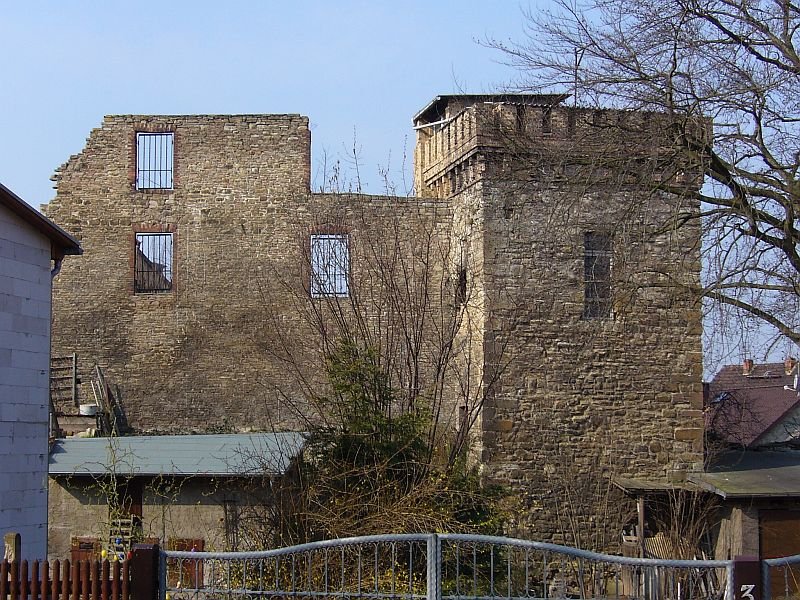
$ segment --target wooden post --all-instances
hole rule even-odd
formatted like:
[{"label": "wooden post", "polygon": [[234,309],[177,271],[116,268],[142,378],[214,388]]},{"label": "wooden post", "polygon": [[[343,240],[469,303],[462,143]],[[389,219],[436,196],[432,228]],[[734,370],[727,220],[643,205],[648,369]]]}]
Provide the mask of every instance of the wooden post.
[{"label": "wooden post", "polygon": [[18,600],[19,596],[19,563],[15,561],[10,563],[10,579],[9,583],[10,589],[10,596],[11,600]]},{"label": "wooden post", "polygon": [[28,600],[29,589],[28,580],[28,563],[26,560],[22,560],[20,567],[20,596],[21,600]]},{"label": "wooden post", "polygon": [[40,600],[48,600],[48,594],[50,590],[49,573],[50,566],[48,561],[44,560],[42,564],[41,569],[41,579],[40,592],[41,596]]},{"label": "wooden post", "polygon": [[111,596],[112,600],[121,600],[120,577],[120,565],[118,561],[114,561],[112,567]]},{"label": "wooden post", "polygon": [[39,589],[40,573],[39,564],[38,560],[34,560],[31,566],[30,589],[30,594],[31,600],[39,600]]},{"label": "wooden post", "polygon": [[110,585],[109,578],[110,577],[109,570],[109,563],[107,559],[102,561],[101,576],[101,600],[109,600]]},{"label": "wooden post", "polygon": [[9,563],[4,559],[0,565],[0,599],[4,600],[8,595],[8,585]]},{"label": "wooden post", "polygon": [[644,495],[637,496],[637,514],[638,518],[637,529],[637,534],[639,545],[639,554],[640,558],[645,558],[645,506]]},{"label": "wooden post", "polygon": [[158,544],[134,544],[129,560],[130,578],[130,592],[132,600],[158,600],[159,562],[160,551]]},{"label": "wooden post", "polygon": [[60,573],[61,566],[60,562],[57,558],[53,564],[53,575],[51,581],[51,589],[50,600],[59,600],[59,595],[61,582]]}]

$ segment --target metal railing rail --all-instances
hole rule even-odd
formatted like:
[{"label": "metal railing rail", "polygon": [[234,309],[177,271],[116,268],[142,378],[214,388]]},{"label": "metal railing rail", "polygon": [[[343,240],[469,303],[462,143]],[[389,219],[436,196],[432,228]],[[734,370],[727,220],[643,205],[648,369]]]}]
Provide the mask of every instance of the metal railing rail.
[{"label": "metal railing rail", "polygon": [[162,551],[160,561],[160,591],[162,600],[186,600],[286,598],[341,598],[429,600],[494,600],[500,598],[519,600],[570,598],[623,598],[693,600],[733,600],[732,577],[733,560],[673,560],[632,558],[592,552],[554,544],[501,537],[453,534],[397,534],[327,540],[271,550],[253,552],[208,552]]},{"label": "metal railing rail", "polygon": [[[797,590],[800,585],[800,554],[783,557],[764,559],[761,564],[762,566],[762,584],[764,592],[763,598],[787,598],[797,597]],[[771,593],[775,570],[778,570],[783,584],[782,588],[783,596],[772,596]]]}]

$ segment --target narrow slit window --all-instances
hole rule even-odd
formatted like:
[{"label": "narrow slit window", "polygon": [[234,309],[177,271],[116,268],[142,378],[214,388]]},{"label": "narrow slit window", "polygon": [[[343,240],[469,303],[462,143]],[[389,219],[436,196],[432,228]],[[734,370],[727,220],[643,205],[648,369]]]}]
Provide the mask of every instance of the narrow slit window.
[{"label": "narrow slit window", "polygon": [[173,286],[173,235],[169,233],[137,233],[135,237],[134,276],[134,293],[161,293],[171,291]]},{"label": "narrow slit window", "polygon": [[140,190],[153,189],[173,189],[174,137],[174,133],[137,133],[136,152],[136,188]]},{"label": "narrow slit window", "polygon": [[347,297],[349,293],[349,237],[345,234],[316,234],[311,236],[310,243],[311,254],[310,259],[311,273],[310,290],[311,296],[315,298],[328,297]]},{"label": "narrow slit window", "polygon": [[607,318],[611,315],[612,297],[611,275],[612,263],[612,243],[610,235],[597,232],[587,232],[584,236],[584,276],[585,284],[584,319],[598,319]]}]

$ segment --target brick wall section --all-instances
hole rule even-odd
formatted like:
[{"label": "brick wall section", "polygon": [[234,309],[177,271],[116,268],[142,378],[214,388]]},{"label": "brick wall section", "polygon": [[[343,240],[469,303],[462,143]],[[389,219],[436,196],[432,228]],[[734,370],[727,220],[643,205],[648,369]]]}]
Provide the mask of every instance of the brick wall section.
[{"label": "brick wall section", "polygon": [[39,559],[44,556],[47,537],[47,461],[50,321],[50,240],[4,207],[0,207],[0,474],[0,535],[12,531],[22,534],[22,559]]}]

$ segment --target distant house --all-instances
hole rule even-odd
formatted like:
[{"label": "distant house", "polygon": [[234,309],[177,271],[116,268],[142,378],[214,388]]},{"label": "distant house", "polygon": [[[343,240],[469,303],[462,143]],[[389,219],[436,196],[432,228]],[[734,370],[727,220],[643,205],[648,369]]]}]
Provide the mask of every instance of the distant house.
[{"label": "distant house", "polygon": [[272,505],[270,482],[285,472],[302,448],[304,438],[302,433],[251,433],[239,434],[181,435],[59,439],[54,444],[50,457],[50,529],[48,555],[53,558],[88,558],[103,551],[125,554],[131,542],[145,540],[161,543],[173,549],[232,550],[248,545],[240,540],[247,528],[244,521],[264,512],[263,508]]},{"label": "distant house", "polygon": [[77,240],[27,204],[9,189],[0,184],[0,509],[0,536],[10,532],[20,533],[22,541],[22,558],[44,558],[47,542],[47,480],[50,334],[51,312],[51,282],[60,269],[64,256],[81,254],[81,248]]},{"label": "distant house", "polygon": [[[715,557],[723,559],[746,555],[770,558],[800,553],[800,397],[797,390],[797,361],[788,358],[784,363],[753,364],[749,359],[742,364],[723,367],[708,386],[705,411],[708,457],[705,473],[690,475],[690,480],[705,490],[716,495],[720,503],[720,521],[715,543]],[[783,590],[783,576],[772,582]],[[789,582],[795,592],[799,591],[797,582]]]},{"label": "distant house", "polygon": [[706,431],[709,439],[711,452],[720,446],[752,449],[760,447],[792,444],[800,441],[800,395],[796,387],[797,363],[794,359],[788,359],[783,363],[771,363],[756,365],[747,360],[742,366],[730,365],[721,369],[708,387],[706,410]]}]

